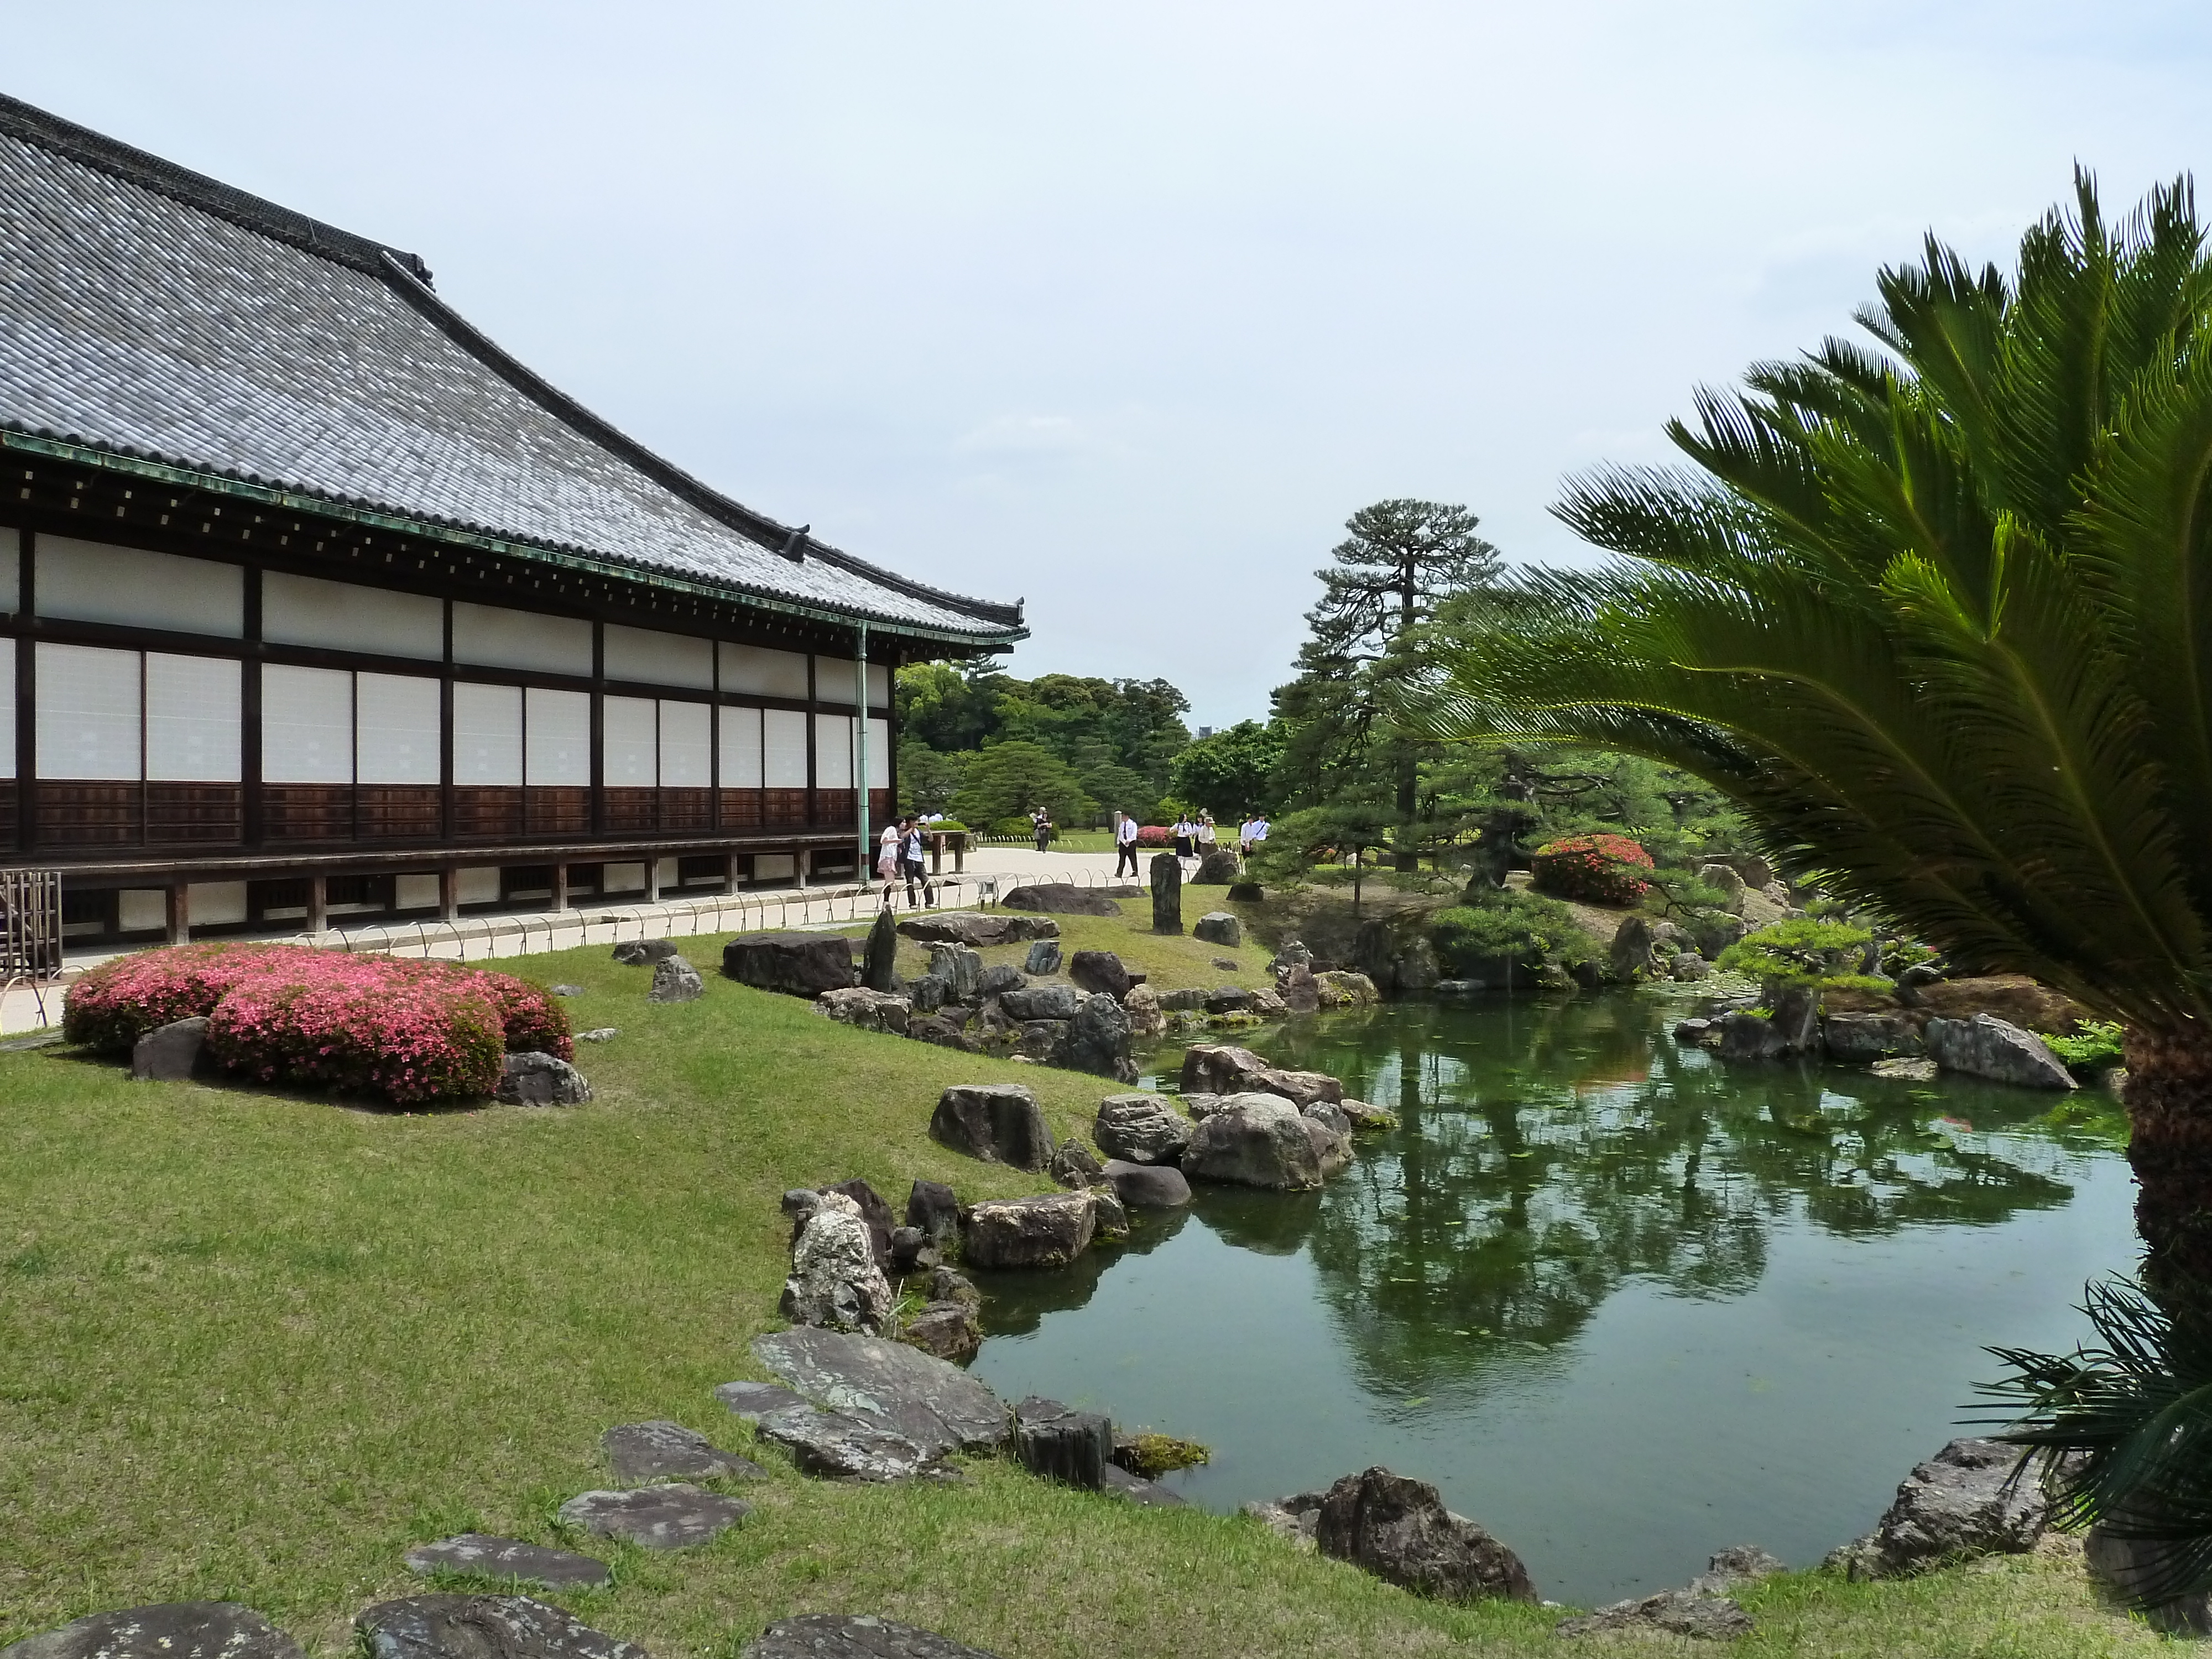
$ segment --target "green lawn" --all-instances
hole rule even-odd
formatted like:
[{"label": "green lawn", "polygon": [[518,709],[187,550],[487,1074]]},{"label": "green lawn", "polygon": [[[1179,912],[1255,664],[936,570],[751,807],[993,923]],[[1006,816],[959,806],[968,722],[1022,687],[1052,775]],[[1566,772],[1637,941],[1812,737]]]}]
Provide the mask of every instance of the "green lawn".
[{"label": "green lawn", "polygon": [[[780,1192],[860,1174],[897,1202],[917,1176],[951,1182],[964,1199],[1036,1189],[1038,1179],[955,1158],[924,1133],[937,1092],[951,1081],[1016,1079],[1036,1087],[1058,1130],[1078,1128],[1109,1085],[835,1027],[801,1003],[710,979],[702,1001],[665,1009],[644,1003],[647,970],[616,967],[597,949],[501,963],[538,981],[581,983],[577,1024],[621,1026],[618,1040],[581,1054],[599,1098],[579,1109],[388,1115],[252,1091],[127,1083],[114,1066],[52,1049],[0,1056],[0,1644],[96,1609],[161,1600],[232,1598],[261,1607],[322,1656],[348,1652],[349,1616],[367,1601],[420,1588],[398,1565],[404,1547],[472,1525],[552,1543],[558,1502],[606,1480],[597,1437],[616,1422],[672,1417],[736,1449],[757,1449],[709,1395],[718,1382],[758,1374],[745,1342],[770,1327],[785,1261]],[[668,1558],[617,1548],[611,1590],[553,1598],[657,1654],[726,1658],[770,1620],[805,1610],[878,1611],[1018,1659],[1322,1653],[1399,1657],[1466,1644],[1500,1656],[1560,1652],[1537,1609],[1437,1607],[1286,1547],[1243,1519],[1141,1510],[1040,1484],[987,1458],[960,1487],[867,1488],[807,1480],[761,1448],[776,1478],[743,1491],[757,1512],[711,1547]],[[2096,1607],[2075,1565],[2052,1555],[1878,1587],[1793,1575],[1747,1596],[1762,1628],[1737,1654],[2088,1656],[2152,1651],[2158,1639]],[[1214,947],[1151,937],[1137,921],[1065,920],[1067,948],[1119,947],[1164,984],[1215,982]],[[1248,945],[1239,980],[1257,982],[1264,953]],[[685,947],[704,966],[719,942]],[[1625,1650],[1680,1651],[1667,1639]]]}]

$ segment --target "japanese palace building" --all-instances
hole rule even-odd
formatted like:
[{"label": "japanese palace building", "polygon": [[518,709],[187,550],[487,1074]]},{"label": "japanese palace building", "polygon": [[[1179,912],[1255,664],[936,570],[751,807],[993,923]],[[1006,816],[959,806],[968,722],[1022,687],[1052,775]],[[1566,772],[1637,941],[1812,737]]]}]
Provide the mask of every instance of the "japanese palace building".
[{"label": "japanese palace building", "polygon": [[869,818],[880,825],[894,804],[889,676],[899,662],[1000,650],[1024,635],[1020,607],[964,599],[880,569],[731,501],[625,437],[510,359],[441,301],[420,258],[323,224],[0,97],[0,862],[62,870],[67,934],[82,942],[308,923],[335,915],[422,917],[849,875],[854,866],[863,747]]}]

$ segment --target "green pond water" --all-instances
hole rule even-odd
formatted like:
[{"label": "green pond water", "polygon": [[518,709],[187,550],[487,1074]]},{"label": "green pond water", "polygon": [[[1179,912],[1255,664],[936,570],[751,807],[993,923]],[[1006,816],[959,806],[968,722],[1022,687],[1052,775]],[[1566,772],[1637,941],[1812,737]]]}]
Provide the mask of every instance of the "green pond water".
[{"label": "green pond water", "polygon": [[1355,1164],[1318,1195],[1276,1195],[1201,1186],[1188,1213],[1140,1216],[1134,1238],[1055,1273],[990,1275],[979,1375],[1009,1399],[1040,1393],[1209,1444],[1213,1462],[1170,1479],[1188,1500],[1217,1510],[1307,1488],[1377,1462],[1426,1480],[1521,1553],[1544,1595],[1588,1605],[1683,1583],[1722,1547],[1753,1541],[1802,1566],[1872,1525],[1910,1467],[1958,1433],[1975,1383],[1996,1370],[1984,1344],[2067,1348],[2089,1333],[2075,1306],[2085,1279],[2132,1265],[2130,1176],[2109,1132],[2087,1121],[2113,1103],[1962,1083],[1915,1086],[1834,1066],[1727,1067],[1670,1038],[1681,1004],[1651,994],[1454,1008],[1408,1005],[1296,1025],[1249,1043],[1275,1061],[1337,1073],[1352,1095],[1398,1109],[1401,1130],[1361,1139]]}]

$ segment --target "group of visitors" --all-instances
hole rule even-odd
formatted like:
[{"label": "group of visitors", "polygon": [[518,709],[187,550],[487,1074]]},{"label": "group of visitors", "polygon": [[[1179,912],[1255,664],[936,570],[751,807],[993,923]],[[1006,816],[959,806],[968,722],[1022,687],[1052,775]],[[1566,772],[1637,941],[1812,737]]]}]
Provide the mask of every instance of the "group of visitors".
[{"label": "group of visitors", "polygon": [[[1178,863],[1187,866],[1194,860],[1201,860],[1218,848],[1218,828],[1211,812],[1202,810],[1195,815],[1185,813],[1178,817],[1170,831]],[[1138,852],[1140,827],[1135,818],[1117,809],[1114,813],[1112,834],[1116,853],[1115,877],[1139,875]],[[1264,813],[1253,812],[1239,831],[1239,854],[1247,858],[1267,839],[1270,826]]]},{"label": "group of visitors", "polygon": [[917,908],[917,883],[921,890],[920,904],[935,905],[934,888],[927,867],[924,822],[921,817],[910,816],[886,825],[879,837],[877,871],[882,881],[884,908],[895,907],[897,884],[903,878],[908,908]]}]

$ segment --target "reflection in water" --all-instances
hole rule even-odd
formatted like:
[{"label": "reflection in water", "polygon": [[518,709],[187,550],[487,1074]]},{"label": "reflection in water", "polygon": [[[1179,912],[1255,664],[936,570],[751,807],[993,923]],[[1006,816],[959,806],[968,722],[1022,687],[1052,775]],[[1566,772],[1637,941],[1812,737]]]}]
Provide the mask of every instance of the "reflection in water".
[{"label": "reflection in water", "polygon": [[[1216,1464],[1187,1477],[1190,1496],[1218,1507],[1312,1484],[1376,1461],[1421,1474],[1523,1551],[1547,1592],[1589,1599],[1680,1580],[1714,1548],[1749,1537],[1802,1560],[1865,1526],[1905,1468],[1948,1437],[1987,1341],[2072,1340],[2070,1303],[2084,1278],[2128,1261],[2127,1180],[2112,1149],[2047,1125],[2048,1097],[1983,1085],[1917,1086],[1834,1067],[1725,1068],[1666,1034],[1677,1009],[1654,996],[1391,1008],[1293,1027],[1259,1045],[1278,1062],[1336,1073],[1354,1096],[1392,1105],[1403,1120],[1320,1195],[1288,1197],[1206,1188],[1189,1217],[1146,1218],[1127,1249],[1097,1253],[1071,1272],[990,1279],[981,1374],[1006,1389],[1072,1395],[1217,1446]],[[1252,1408],[1219,1413],[1224,1394]]]}]

